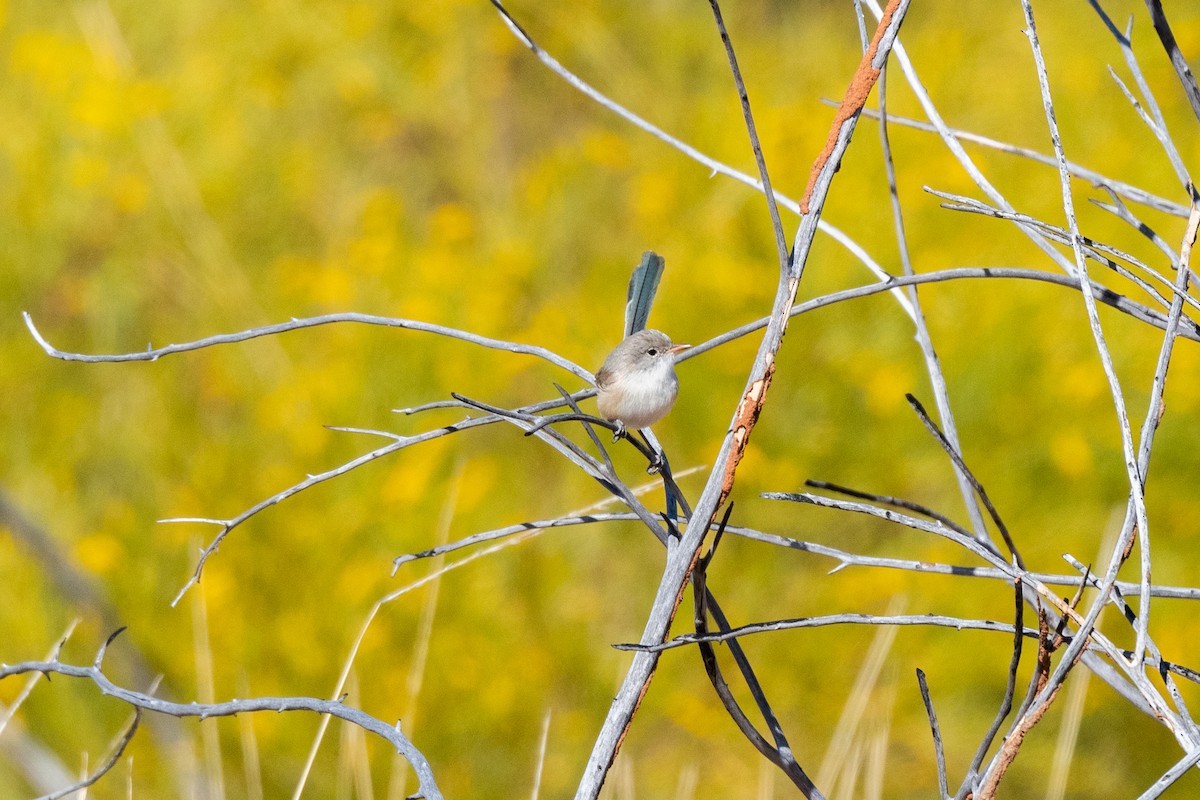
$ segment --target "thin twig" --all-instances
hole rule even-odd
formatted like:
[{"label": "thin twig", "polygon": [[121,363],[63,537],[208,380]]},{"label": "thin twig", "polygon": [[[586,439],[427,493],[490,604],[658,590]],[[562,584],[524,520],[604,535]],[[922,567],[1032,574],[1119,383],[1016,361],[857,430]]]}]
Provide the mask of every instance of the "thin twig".
[{"label": "thin twig", "polygon": [[[1128,224],[1160,250],[1171,262],[1173,268],[1177,268],[1177,254],[1169,243],[1131,210],[1120,196],[1107,187],[1101,187],[1109,195],[1110,202],[1106,203],[1094,198],[1088,200],[1099,208],[1112,214]],[[1197,280],[1193,273],[1192,280]]]},{"label": "thin twig", "polygon": [[[949,441],[956,450],[962,449],[949,397],[949,393],[939,357],[935,348],[915,286],[908,286],[908,294],[917,341],[923,357],[938,411]],[[887,109],[887,67],[880,74],[879,93],[879,132],[891,204],[893,221],[903,274],[911,276],[915,274],[909,249],[889,133]],[[968,478],[955,468],[955,475],[963,502],[977,535],[986,536],[986,528],[978,502]],[[862,18],[862,6],[856,1],[855,5],[865,46],[865,22]]]},{"label": "thin twig", "polygon": [[[32,692],[43,676],[36,674],[31,674],[14,698],[0,712],[0,734],[2,734],[10,721],[32,693]],[[44,660],[56,662],[62,649],[73,634],[80,621],[79,618],[74,618],[68,624],[65,630],[57,639]]]},{"label": "thin twig", "polygon": [[398,556],[393,561],[393,575],[400,566],[409,562],[443,555],[472,546],[531,531],[591,524],[600,522],[637,520],[639,516],[631,512],[562,517],[526,522],[474,534],[458,540],[419,551]]},{"label": "thin twig", "polygon": [[[789,311],[790,316],[794,317],[843,302],[897,289],[906,286],[966,279],[1014,279],[1038,281],[1078,290],[1081,285],[1076,277],[1038,270],[997,267],[976,268],[962,267],[908,276],[894,276],[883,282],[846,289],[796,304]],[[1165,329],[1167,321],[1166,315],[1135,302],[1093,280],[1091,287],[1097,300],[1157,328]],[[766,328],[770,318],[764,317],[737,327],[690,348],[676,360],[681,361],[696,357],[729,342]],[[1200,326],[1184,317],[1180,322],[1182,328],[1180,335],[1195,341],[1200,341]],[[578,399],[591,394],[575,394]]]},{"label": "thin twig", "polygon": [[[1069,173],[1066,169],[1064,150],[1059,134],[1051,97],[1046,67],[1038,38],[1032,8],[1028,0],[1022,0],[1026,24],[1025,32],[1031,46],[1052,146],[1059,163],[1062,204],[1072,238],[1076,272],[1081,276],[1082,294],[1091,332],[1109,385],[1119,429],[1130,489],[1129,511],[1104,580],[1102,596],[1113,582],[1123,560],[1121,554],[1127,551],[1135,531],[1139,532],[1140,547],[1147,550],[1150,533],[1144,498],[1144,482],[1136,463],[1131,428],[1123,394],[1097,312],[1096,301],[1088,275],[1087,261],[1082,252],[1071,190]],[[1041,691],[1034,710],[1041,709],[1041,714],[1072,667],[1104,604],[1102,598],[1092,606],[1082,625],[1080,632],[1049,679],[1047,687]],[[1148,602],[1142,614],[1149,614]]]},{"label": "thin twig", "polygon": [[1014,638],[1004,697],[990,727],[982,738],[973,760],[968,769],[969,774],[976,774],[1001,727],[1011,710],[1015,692],[1018,671],[1023,649],[1023,614],[1025,605],[1022,582],[1019,576],[1013,582],[1015,600],[1014,623]]},{"label": "thin twig", "polygon": [[[957,630],[975,630],[1011,634],[1016,633],[1012,623],[985,619],[969,619],[936,614],[883,614],[842,613],[819,616],[791,618],[746,624],[717,632],[681,634],[657,645],[646,645],[638,643],[619,643],[611,645],[614,649],[635,652],[660,652],[701,643],[725,642],[756,634],[844,625],[919,627],[942,627]],[[1020,630],[1020,636],[1036,639],[1039,632],[1031,627]]]},{"label": "thin twig", "polygon": [[[809,800],[823,800],[823,796],[796,761],[779,722],[770,705],[739,642],[728,639],[731,651],[775,741],[774,747],[757,731],[737,701],[722,673],[712,643],[700,641],[698,651],[710,681],[723,705],[741,732],[761,754],[778,767]],[[707,586],[707,568],[712,560],[733,508],[732,502],[727,507],[708,553],[699,559],[693,574],[694,619],[693,623],[697,636],[705,636],[708,632],[707,622],[710,612],[721,631],[730,630],[731,626]]]},{"label": "thin twig", "polygon": [[[661,526],[658,519],[640,502],[629,487],[617,475],[611,460],[600,444],[589,423],[585,421],[584,425],[603,454],[604,465],[585,452],[576,444],[551,427],[542,427],[536,433],[537,438],[547,443],[595,480],[604,488],[622,500],[660,541],[666,543],[669,534]],[[460,396],[454,396],[468,406],[483,409],[523,430],[527,430],[536,423],[521,409],[505,409]],[[570,395],[564,392],[564,396],[571,402]]]},{"label": "thin twig", "polygon": [[[1104,23],[1117,42],[1125,61],[1139,88],[1153,118],[1147,117],[1143,112],[1140,105],[1119,79],[1110,66],[1109,73],[1116,79],[1122,90],[1159,141],[1164,150],[1182,185],[1186,186],[1192,182],[1188,176],[1182,160],[1166,129],[1166,123],[1133,50],[1131,41],[1133,21],[1131,17],[1126,30],[1122,35],[1096,0],[1090,0],[1090,4]],[[1161,22],[1165,29],[1159,29],[1159,22],[1155,20],[1155,27],[1161,38],[1164,33],[1174,42],[1165,18],[1161,16]],[[1153,20],[1155,14],[1152,0],[1148,0],[1147,4]],[[1185,91],[1189,90],[1185,80]]]},{"label": "thin twig", "polygon": [[944,748],[940,728],[935,710],[933,705],[924,671],[918,668],[916,674],[920,691],[931,729],[935,751],[935,755],[939,789],[939,796],[945,800],[949,796]]},{"label": "thin twig", "polygon": [[115,766],[122,756],[127,746],[137,731],[141,721],[142,709],[135,707],[133,720],[120,738],[116,746],[102,765],[87,777],[72,785],[41,796],[36,800],[57,800],[92,786]]},{"label": "thin twig", "polygon": [[965,536],[972,536],[972,532],[956,523],[948,517],[930,509],[923,505],[901,498],[862,491],[823,481],[809,479],[805,481],[805,485],[811,488],[822,489],[836,493],[884,505],[888,505],[903,509],[929,518]]},{"label": "thin twig", "polygon": [[[1172,280],[1130,254],[1115,247],[1081,236],[1080,240],[1085,256],[1105,266],[1144,291],[1165,308],[1169,308],[1170,303],[1158,290],[1107,256],[1111,256],[1125,261],[1155,279],[1173,294],[1178,292]],[[952,201],[942,204],[943,208],[985,215],[990,217],[1022,223],[1038,229],[1049,239],[1067,245],[1071,244],[1070,232],[1062,228],[1023,214],[998,209],[973,199],[936,190],[926,187],[926,192]],[[1200,301],[1186,295],[1182,299],[1194,308],[1200,309]],[[1172,267],[1176,262],[1178,257],[1172,254]]]},{"label": "thin twig", "polygon": [[1197,765],[1200,764],[1200,746],[1187,753],[1143,793],[1139,795],[1138,800],[1157,800],[1163,793]]},{"label": "thin twig", "polygon": [[725,26],[718,0],[709,0],[717,28],[725,50],[730,69],[738,94],[744,122],[754,156],[774,233],[781,274],[788,271],[789,254],[786,238],[762,149],[750,105],[747,89],[743,80],[731,39]]},{"label": "thin twig", "polygon": [[544,347],[522,344],[493,338],[446,326],[414,320],[351,312],[327,314],[314,317],[293,319],[287,322],[263,326],[233,333],[219,334],[192,341],[155,348],[149,345],[145,351],[131,353],[90,355],[60,350],[49,343],[36,327],[29,312],[23,310],[22,315],[31,335],[48,355],[62,360],[101,363],[141,361],[156,361],[165,356],[226,344],[242,342],[261,337],[337,323],[354,323],[398,328],[436,334],[491,349],[538,357],[575,375],[588,383],[593,383],[593,375],[584,368]]},{"label": "thin twig", "polygon": [[1175,70],[1195,116],[1200,120],[1200,89],[1185,57],[1180,50],[1164,13],[1160,0],[1145,0],[1155,30]]},{"label": "thin twig", "polygon": [[1017,567],[1023,571],[1025,567],[1023,561],[1006,525],[991,500],[982,484],[966,465],[962,456],[928,415],[923,406],[912,394],[906,394],[906,399],[924,425],[936,439],[955,465],[960,474],[964,475],[978,496],[1001,535]]}]

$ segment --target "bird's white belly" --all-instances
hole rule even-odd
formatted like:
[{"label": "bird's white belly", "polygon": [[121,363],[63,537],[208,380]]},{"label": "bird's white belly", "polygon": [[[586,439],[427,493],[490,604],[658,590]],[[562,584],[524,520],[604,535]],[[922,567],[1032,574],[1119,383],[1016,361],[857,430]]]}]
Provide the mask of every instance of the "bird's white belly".
[{"label": "bird's white belly", "polygon": [[598,398],[598,408],[605,418],[619,420],[628,428],[638,429],[650,426],[666,415],[676,400],[678,389],[678,382],[672,370],[664,374],[639,374],[632,379],[615,383],[601,392]]}]

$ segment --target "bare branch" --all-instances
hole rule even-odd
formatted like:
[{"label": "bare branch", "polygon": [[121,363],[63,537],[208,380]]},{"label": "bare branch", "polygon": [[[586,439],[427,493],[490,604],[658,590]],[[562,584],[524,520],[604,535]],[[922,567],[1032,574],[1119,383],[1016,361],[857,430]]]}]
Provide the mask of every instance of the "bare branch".
[{"label": "bare branch", "polygon": [[[1030,42],[1052,145],[1059,164],[1062,204],[1071,235],[1077,273],[1082,277],[1081,288],[1090,328],[1111,392],[1121,437],[1131,494],[1129,511],[1105,578],[1103,595],[1111,585],[1123,560],[1121,555],[1130,545],[1136,527],[1140,532],[1141,549],[1147,550],[1150,533],[1144,498],[1144,479],[1136,463],[1130,424],[1123,394],[1098,316],[1095,297],[1088,276],[1087,262],[1082,251],[1071,191],[1069,173],[1065,167],[1065,156],[1056,121],[1045,64],[1037,34],[1032,9],[1028,0],[1022,0],[1026,23],[1025,33]],[[1064,655],[1034,707],[1042,713],[1075,663],[1087,635],[1093,627],[1104,604],[1102,599],[1095,603],[1081,627],[1081,634]],[[1142,612],[1148,614],[1148,605]]]},{"label": "bare branch", "polygon": [[436,334],[491,349],[538,357],[575,375],[588,383],[594,382],[592,374],[577,364],[543,347],[516,343],[484,336],[445,326],[420,321],[351,312],[328,314],[315,317],[293,319],[289,321],[227,334],[219,334],[188,342],[156,348],[149,346],[146,351],[120,354],[94,355],[62,351],[50,344],[35,326],[30,314],[26,310],[22,314],[26,325],[34,339],[48,355],[62,360],[101,363],[144,361],[155,361],[165,356],[219,345],[242,342],[291,331],[338,323],[354,323],[390,327]]},{"label": "bare branch", "polygon": [[944,799],[949,798],[944,748],[939,724],[933,705],[924,671],[918,668],[916,672],[919,688],[930,725],[934,744],[939,788],[939,796]]},{"label": "bare branch", "polygon": [[822,489],[836,493],[884,505],[888,505],[910,511],[938,522],[966,536],[973,535],[969,530],[959,525],[949,518],[922,505],[902,498],[871,493],[858,490],[823,481],[813,480],[806,480],[805,485],[812,488]]},{"label": "bare branch", "polygon": [[[781,769],[808,800],[824,800],[824,796],[796,760],[776,715],[771,707],[739,641],[735,638],[728,641],[731,653],[774,738],[774,747],[756,730],[738,703],[724,678],[711,643],[700,641],[698,649],[707,674],[719,698],[739,729],[759,752]],[[733,502],[726,507],[722,522],[718,525],[710,551],[698,560],[693,576],[694,617],[693,622],[697,636],[702,637],[708,633],[707,617],[711,613],[721,631],[729,631],[731,625],[707,586],[707,569],[714,556],[733,509]]]},{"label": "bare branch", "polygon": [[960,545],[1008,575],[1010,579],[1025,573],[1005,562],[989,542],[984,542],[937,522],[916,518],[887,509],[865,504],[838,500],[808,493],[766,492],[760,495],[765,499],[805,503],[818,506],[862,513],[940,536]]},{"label": "bare branch", "polygon": [[1185,57],[1180,50],[1165,15],[1160,0],[1145,0],[1155,30],[1175,70],[1195,116],[1200,120],[1200,89]]},{"label": "bare branch", "polygon": [[[1174,216],[1187,217],[1188,207],[1150,193],[1139,187],[1105,176],[1068,160],[1067,167],[1072,176],[1119,195],[1131,201]],[[1033,150],[1020,147],[985,136],[949,126],[940,127],[923,121],[901,116],[888,115],[889,122],[925,132],[939,133],[943,128],[946,134],[961,142],[968,142],[1050,166],[1058,166],[1056,159]],[[880,112],[870,109],[864,109],[864,115],[876,119],[880,117]],[[828,104],[836,104],[832,100],[823,100]]]},{"label": "bare branch", "polygon": [[[1132,28],[1132,16],[1124,34],[1119,32],[1097,0],[1090,0],[1090,4],[1118,43],[1127,66],[1134,78],[1149,110],[1149,114],[1145,113],[1139,103],[1110,68],[1109,72],[1159,142],[1183,186],[1189,186],[1192,182],[1178,152],[1167,131],[1165,120],[1141,69],[1131,44]],[[1160,19],[1155,19],[1155,0],[1146,0],[1155,27],[1161,38],[1164,34],[1174,43],[1169,26],[1159,8]],[[1183,84],[1186,92],[1189,88],[1186,79]]]},{"label": "bare branch", "polygon": [[[1105,203],[1094,198],[1088,198],[1097,207],[1114,215],[1131,226],[1158,248],[1171,262],[1173,268],[1178,268],[1177,255],[1169,243],[1146,223],[1132,212],[1121,197],[1107,187],[1103,187],[1110,199],[1111,203]],[[1193,273],[1192,280],[1197,280]]]},{"label": "bare branch", "polygon": [[339,700],[322,700],[310,697],[267,697],[240,699],[218,703],[176,703],[116,685],[94,665],[85,667],[55,661],[30,661],[0,666],[0,679],[27,673],[57,674],[90,680],[106,695],[114,697],[137,709],[177,717],[195,717],[202,719],[262,711],[286,712],[293,711],[309,711],[320,714],[329,714],[377,735],[391,744],[412,766],[417,774],[423,796],[429,800],[442,797],[429,763],[425,757],[401,732],[398,726],[392,726],[358,709],[346,705]]},{"label": "bare branch", "polygon": [[[775,368],[775,358],[782,340],[816,230],[816,225],[838,165],[847,148],[860,110],[881,69],[908,8],[908,0],[892,0],[887,18],[879,27],[871,47],[852,80],[826,146],[810,172],[810,187],[800,205],[803,215],[792,250],[791,264],[778,283],[771,317],[733,418],[714,463],[714,469],[696,505],[694,517],[700,524],[690,524],[677,546],[668,550],[667,562],[640,642],[648,646],[664,641],[692,568],[700,554],[708,529],[733,487],[734,478],[766,399]],[[635,655],[594,746],[576,795],[577,800],[596,798],[656,668],[658,653],[639,652]]]},{"label": "bare branch", "polygon": [[962,456],[928,415],[921,403],[912,394],[906,394],[906,399],[921,421],[954,463],[959,474],[963,475],[978,496],[1001,535],[1017,568],[1024,570],[1025,565],[1007,527],[983,486],[966,465]]},{"label": "bare branch", "polygon": [[[962,450],[946,381],[919,299],[916,286],[909,286],[908,293],[917,341],[923,356],[938,412],[952,448]],[[889,135],[887,112],[887,68],[880,74],[879,109],[879,128],[897,243],[904,275],[915,275],[910,255]],[[980,535],[985,535],[986,529],[977,498],[967,476],[955,468],[955,474],[963,501],[974,529]],[[865,27],[861,4],[855,3],[865,46]]]},{"label": "bare branch", "polygon": [[[1154,278],[1174,295],[1178,290],[1170,279],[1128,253],[1080,235],[1080,243],[1085,256],[1107,267],[1143,290],[1165,308],[1171,305],[1163,295],[1152,286],[1106,256],[1110,255],[1127,262]],[[941,205],[946,209],[975,213],[1025,224],[1040,229],[1049,239],[1069,246],[1071,242],[1070,233],[1064,229],[1023,214],[1004,211],[971,199],[934,190],[926,187],[927,192],[952,201]],[[1182,299],[1194,308],[1200,309],[1200,301],[1185,294]],[[1178,259],[1172,255],[1172,266]]]},{"label": "bare branch", "polygon": [[991,725],[981,740],[975,756],[968,770],[968,774],[976,774],[1004,721],[1012,709],[1012,703],[1014,698],[1018,671],[1023,650],[1023,618],[1025,602],[1021,578],[1019,577],[1013,581],[1015,601],[1014,622],[1014,638],[1004,697]]},{"label": "bare branch", "polygon": [[748,94],[737,60],[731,39],[725,26],[718,0],[709,0],[717,28],[724,47],[739,99],[745,125],[758,170],[763,193],[766,199],[775,239],[781,274],[788,271],[789,254],[785,234],[775,198],[750,105]]},{"label": "bare branch", "polygon": [[[1071,276],[1036,270],[1012,268],[972,268],[964,267],[914,275],[890,277],[887,281],[839,291],[794,305],[788,314],[793,317],[842,302],[872,295],[906,286],[955,280],[1003,278],[1038,281],[1078,290],[1080,286],[1079,281]],[[1166,315],[1131,300],[1092,280],[1091,287],[1096,300],[1161,329],[1165,329],[1167,322]],[[766,328],[770,318],[764,317],[735,328],[688,349],[676,360],[681,361],[693,358],[734,340]],[[1200,326],[1185,317],[1180,320],[1181,336],[1200,342]]]},{"label": "bare branch", "polygon": [[1138,800],[1156,800],[1169,788],[1198,764],[1200,764],[1200,747],[1196,747],[1178,761],[1151,786],[1139,796]]},{"label": "bare branch", "polygon": [[[1012,623],[989,620],[968,619],[936,614],[889,615],[884,614],[843,613],[810,617],[791,618],[747,624],[719,632],[682,634],[656,645],[646,645],[638,643],[622,643],[611,645],[614,649],[636,652],[661,652],[704,642],[709,643],[724,642],[754,634],[842,625],[859,625],[878,626],[882,625],[943,627],[958,630],[977,630],[1002,633],[1016,633]],[[1020,635],[1029,638],[1036,638],[1038,633],[1035,629],[1023,628]]]}]

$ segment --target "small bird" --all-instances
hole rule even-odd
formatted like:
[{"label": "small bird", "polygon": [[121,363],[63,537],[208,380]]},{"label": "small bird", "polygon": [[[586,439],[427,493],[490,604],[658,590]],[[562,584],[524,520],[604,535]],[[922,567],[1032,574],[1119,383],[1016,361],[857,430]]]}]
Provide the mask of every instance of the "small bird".
[{"label": "small bird", "polygon": [[596,374],[597,398],[600,415],[619,424],[618,437],[626,428],[639,429],[646,428],[664,417],[672,407],[678,394],[678,382],[674,368],[676,354],[691,346],[686,344],[673,344],[668,336],[658,330],[644,329],[627,336],[608,356]]}]

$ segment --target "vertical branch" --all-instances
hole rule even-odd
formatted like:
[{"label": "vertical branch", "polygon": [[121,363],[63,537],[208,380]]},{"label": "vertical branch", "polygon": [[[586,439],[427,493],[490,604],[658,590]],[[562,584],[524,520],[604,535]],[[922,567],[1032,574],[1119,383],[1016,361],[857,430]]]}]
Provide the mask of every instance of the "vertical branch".
[{"label": "vertical branch", "polygon": [[[944,800],[949,797],[945,757],[940,727],[930,694],[925,673],[919,667],[916,671],[920,691],[931,729],[935,751],[939,789],[939,797]],[[1019,639],[1022,633],[1019,627],[1016,634]]]},{"label": "vertical branch", "polygon": [[[1167,374],[1178,332],[1184,297],[1188,289],[1192,251],[1200,224],[1200,207],[1195,189],[1191,188],[1192,208],[1186,232],[1181,247],[1180,263],[1176,273],[1175,289],[1152,385],[1147,412],[1140,433],[1137,466],[1144,486],[1154,440],[1162,416],[1165,411],[1164,396]],[[1135,663],[1141,663],[1147,646],[1149,617],[1151,570],[1148,536],[1144,533],[1140,540],[1140,581],[1139,604],[1141,613],[1135,626],[1136,634]]]},{"label": "vertical branch", "polygon": [[[734,697],[721,671],[713,644],[701,638],[698,642],[698,649],[707,674],[720,700],[741,732],[761,754],[782,770],[808,800],[824,800],[824,796],[797,762],[780,724],[737,638],[733,637],[727,641],[735,661],[775,741],[774,747],[756,730]],[[692,575],[694,606],[694,627],[699,638],[708,633],[708,617],[710,613],[722,632],[730,632],[731,625],[707,587],[707,570],[727,525],[733,506],[732,502],[727,506],[708,553],[698,560]]]},{"label": "vertical branch", "polygon": [[[938,412],[947,439],[955,451],[962,451],[955,420],[950,404],[948,389],[939,358],[928,329],[916,286],[910,286],[907,290],[918,344],[923,356]],[[878,93],[879,113],[879,129],[898,249],[904,275],[915,275],[912,265],[902,209],[898,195],[898,186],[889,133],[887,110],[887,67],[880,74],[880,88]],[[986,535],[986,529],[979,503],[967,475],[955,465],[955,476],[976,536]]]},{"label": "vertical branch", "polygon": [[1011,711],[1014,697],[1019,666],[1023,650],[1024,626],[1023,621],[1024,603],[1023,582],[1019,574],[1013,581],[1015,600],[1013,650],[1009,668],[1005,694],[1000,707],[990,727],[983,738],[968,772],[973,775],[977,772],[993,742],[1003,722]]},{"label": "vertical branch", "polygon": [[1035,672],[1031,679],[1031,694],[1037,702],[1032,702],[1014,722],[987,772],[983,776],[976,791],[971,795],[977,800],[993,800],[1000,784],[1021,748],[1027,735],[1041,720],[1061,689],[1062,683],[1051,683],[1048,677],[1050,658],[1054,643],[1049,633],[1046,614],[1042,611],[1039,615],[1039,646]]},{"label": "vertical branch", "polygon": [[[1075,263],[1089,324],[1103,368],[1109,384],[1120,433],[1130,492],[1129,506],[1124,524],[1103,582],[1103,590],[1093,605],[1046,688],[1039,693],[1046,698],[1058,688],[1084,648],[1124,559],[1121,555],[1127,552],[1136,533],[1145,559],[1149,558],[1149,526],[1143,492],[1143,479],[1133,451],[1132,432],[1123,394],[1099,319],[1094,288],[1090,280],[1074,209],[1069,174],[1051,97],[1046,66],[1038,38],[1030,0],[1022,0],[1026,23],[1026,34],[1030,41],[1051,141],[1059,167],[1063,209],[1067,220]],[[1144,637],[1139,635],[1136,650],[1144,654],[1145,646]],[[1145,596],[1143,614],[1149,616],[1149,597]]]},{"label": "vertical branch", "polygon": [[729,35],[724,23],[718,0],[709,0],[716,24],[725,49],[731,72],[739,98],[748,135],[762,184],[775,237],[781,273],[786,273],[788,269],[789,257],[784,230],[770,181],[767,168],[751,110],[748,94]]},{"label": "vertical branch", "polygon": [[[995,186],[991,184],[967,153],[961,141],[945,122],[916,73],[914,66],[902,44],[898,42],[894,49],[898,65],[926,115],[948,150],[960,164],[974,183],[999,207],[1008,212],[1016,211]],[[1036,227],[1024,222],[1018,222],[1017,226],[1046,256],[1054,261],[1066,274],[1074,274],[1070,261],[1051,245]],[[881,13],[877,0],[863,0],[877,18]]]},{"label": "vertical branch", "polygon": [[[736,469],[744,457],[749,437],[762,410],[775,367],[775,358],[782,341],[803,269],[815,235],[821,211],[839,162],[847,149],[859,115],[894,42],[911,0],[891,0],[873,41],[856,72],[833,125],[827,145],[815,162],[802,206],[803,213],[787,270],[781,275],[769,322],[736,411],[714,462],[714,466],[682,539],[670,548],[660,583],[640,641],[642,645],[655,645],[664,642],[686,584],[716,514],[732,490]],[[596,798],[656,669],[659,653],[648,650],[635,652],[633,660],[596,740],[575,796],[579,799]]]}]

